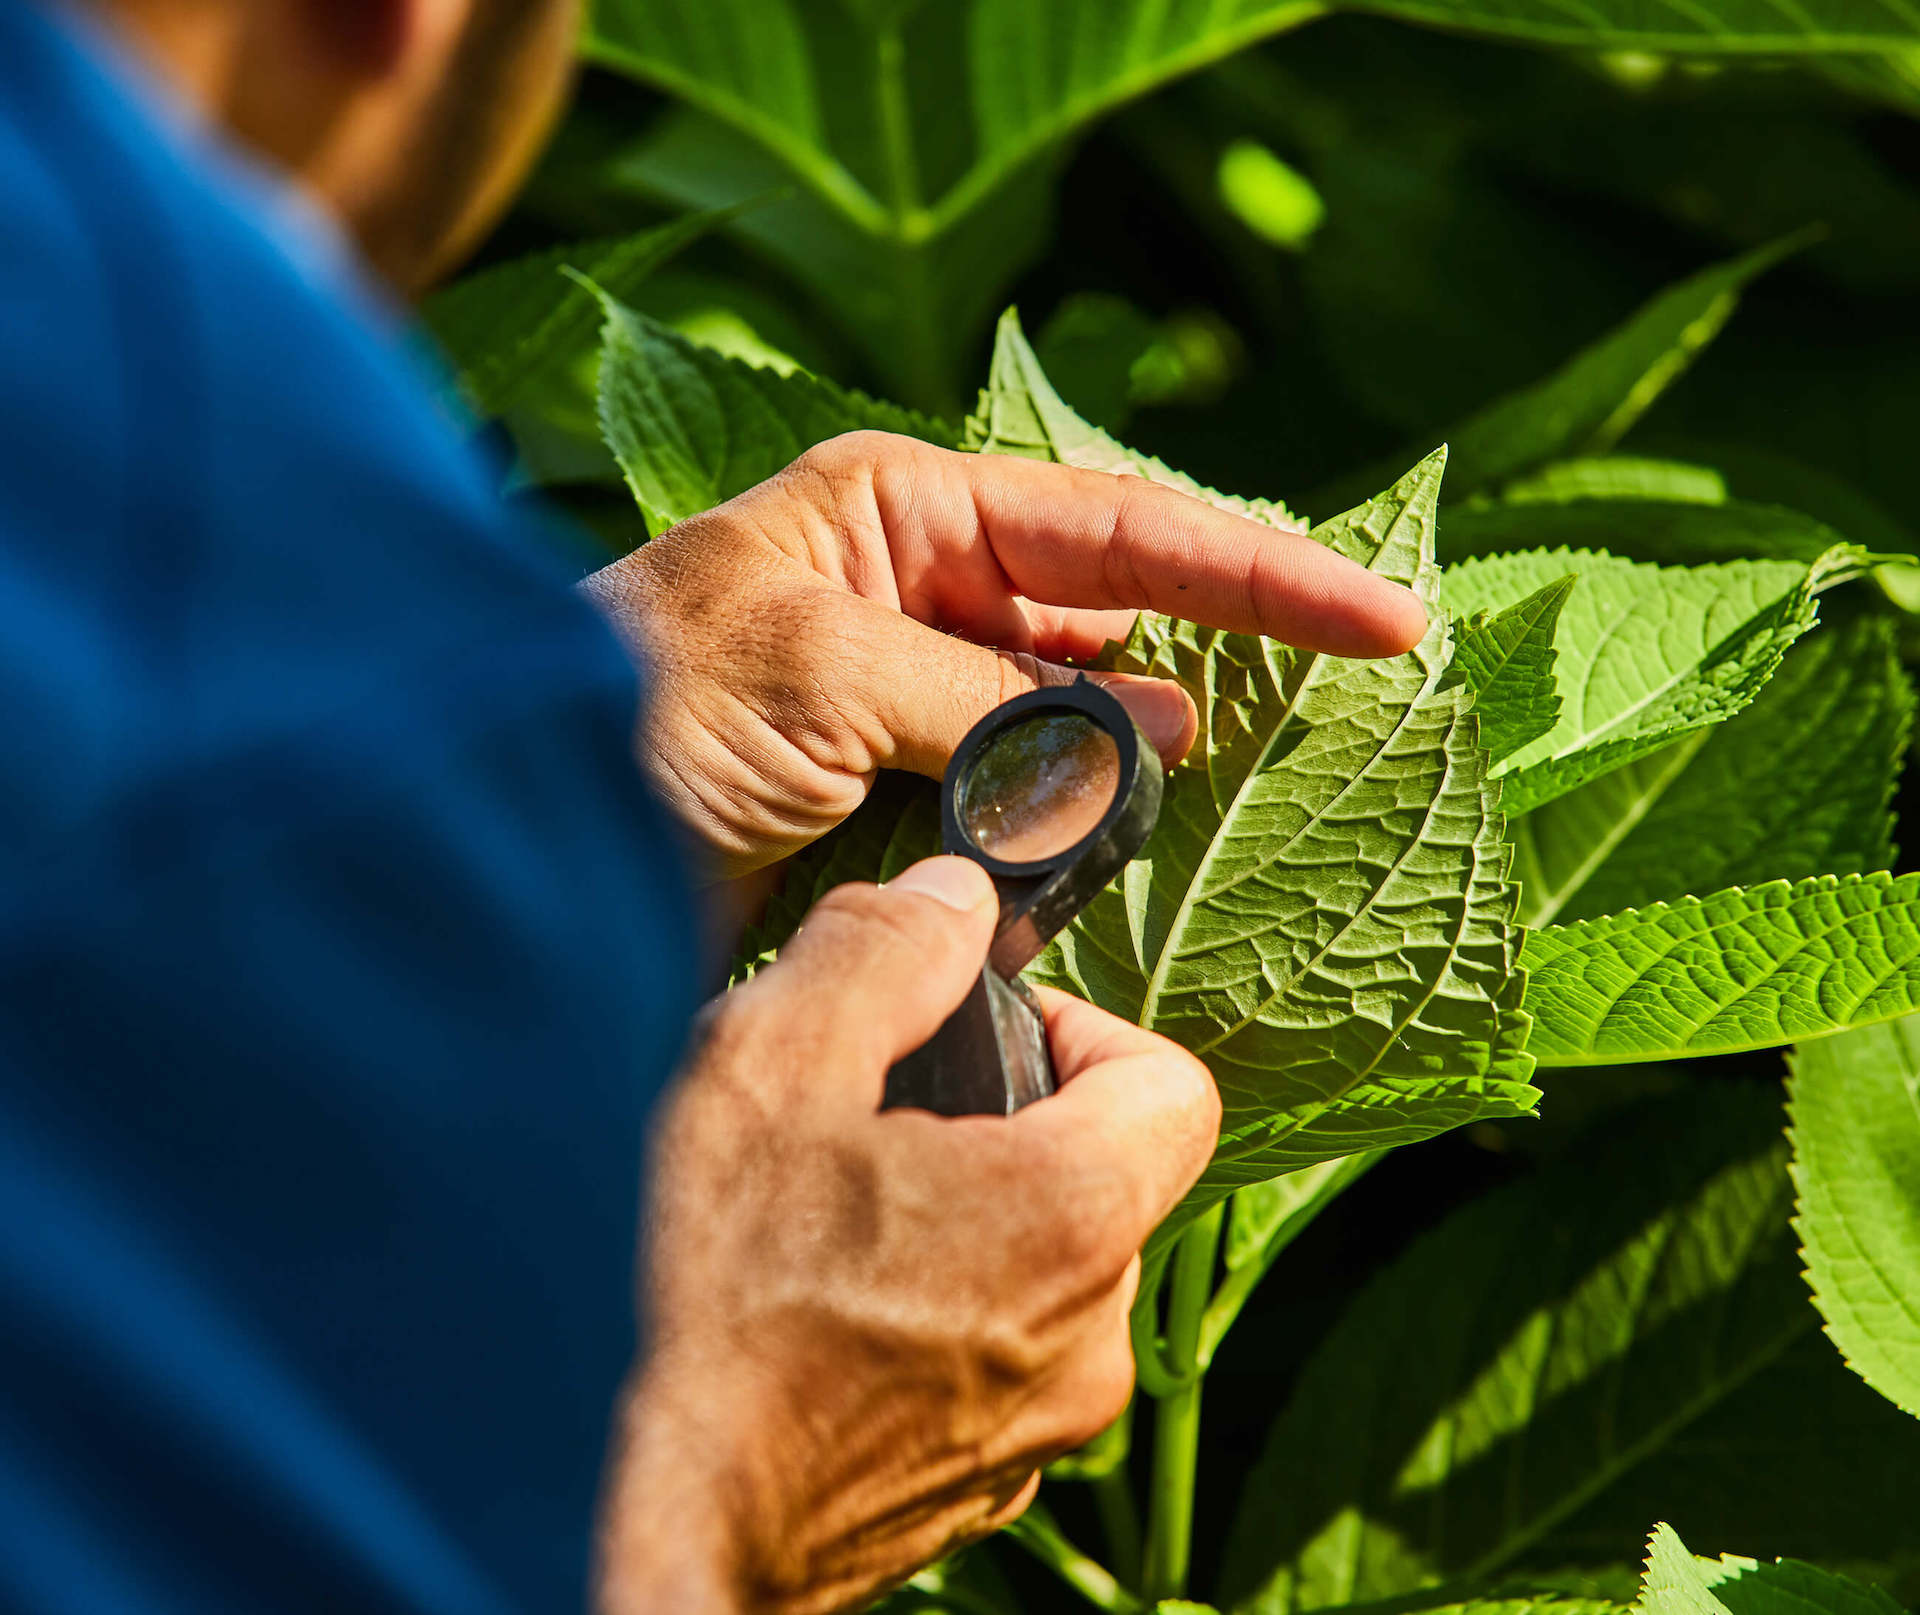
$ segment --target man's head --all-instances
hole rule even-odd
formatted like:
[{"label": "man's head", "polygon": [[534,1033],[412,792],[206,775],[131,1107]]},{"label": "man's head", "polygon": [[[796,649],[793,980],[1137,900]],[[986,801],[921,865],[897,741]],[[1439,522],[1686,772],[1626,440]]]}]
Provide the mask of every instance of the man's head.
[{"label": "man's head", "polygon": [[456,264],[504,209],[544,142],[563,97],[581,0],[94,0],[97,5],[190,101],[249,145],[287,169],[356,236],[371,262],[404,292],[419,291]]}]

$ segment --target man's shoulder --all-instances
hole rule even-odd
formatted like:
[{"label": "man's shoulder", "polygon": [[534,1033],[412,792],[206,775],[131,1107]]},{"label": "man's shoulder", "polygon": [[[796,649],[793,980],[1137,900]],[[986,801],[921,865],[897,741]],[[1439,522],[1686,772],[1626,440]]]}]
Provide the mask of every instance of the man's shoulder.
[{"label": "man's shoulder", "polygon": [[[19,763],[0,795],[0,826],[20,832],[35,819],[70,825],[146,794],[153,778],[345,728],[404,710],[485,713],[489,679],[545,678],[630,703],[633,677],[617,646],[568,585],[579,571],[502,510],[483,468],[436,410],[392,319],[265,182],[182,128],[94,50],[20,0],[0,0],[0,691]],[[457,676],[470,684],[465,704],[431,686]]]}]

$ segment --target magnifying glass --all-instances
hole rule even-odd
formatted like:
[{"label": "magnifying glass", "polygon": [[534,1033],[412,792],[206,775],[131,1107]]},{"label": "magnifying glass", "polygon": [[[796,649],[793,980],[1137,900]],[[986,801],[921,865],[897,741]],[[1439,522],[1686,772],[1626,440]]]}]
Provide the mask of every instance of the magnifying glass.
[{"label": "magnifying glass", "polygon": [[1116,697],[1084,678],[1068,686],[1030,692],[996,708],[967,733],[947,769],[941,787],[943,852],[969,857],[988,870],[1000,898],[999,920],[986,965],[967,998],[927,1044],[900,1060],[889,1072],[882,1108],[915,1107],[946,1115],[1008,1114],[1055,1091],[1039,1002],[1018,974],[1136,856],[1155,826],[1164,779],[1157,752]]}]

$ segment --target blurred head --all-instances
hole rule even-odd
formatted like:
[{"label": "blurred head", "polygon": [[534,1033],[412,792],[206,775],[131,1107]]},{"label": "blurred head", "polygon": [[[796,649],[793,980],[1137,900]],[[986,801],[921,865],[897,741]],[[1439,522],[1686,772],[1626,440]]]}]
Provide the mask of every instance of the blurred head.
[{"label": "blurred head", "polygon": [[504,210],[545,142],[566,90],[581,0],[95,0],[95,5],[195,106],[291,173],[356,236],[369,260],[403,292],[418,292],[453,268]]}]

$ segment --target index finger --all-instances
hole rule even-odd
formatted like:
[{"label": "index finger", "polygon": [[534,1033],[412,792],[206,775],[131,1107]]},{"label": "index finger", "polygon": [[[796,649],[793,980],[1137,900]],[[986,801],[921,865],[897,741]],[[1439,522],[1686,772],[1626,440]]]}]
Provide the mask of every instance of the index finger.
[{"label": "index finger", "polygon": [[1061,1090],[1052,1097],[1017,1112],[1010,1121],[1033,1136],[1055,1134],[1066,1156],[1085,1161],[1118,1178],[1133,1245],[1141,1244],[1198,1178],[1213,1154],[1220,1120],[1220,1100],[1210,1073],[1196,1057],[1168,1040],[1064,993],[1038,988]]},{"label": "index finger", "polygon": [[1420,642],[1427,616],[1415,594],[1303,534],[1238,516],[1171,488],[1145,480],[1006,455],[963,454],[915,443],[874,466],[873,488],[897,563],[916,547],[931,561],[959,550],[982,549],[1016,593],[1047,606],[1150,609],[1230,631],[1263,634],[1306,648],[1355,658],[1399,654]]}]

